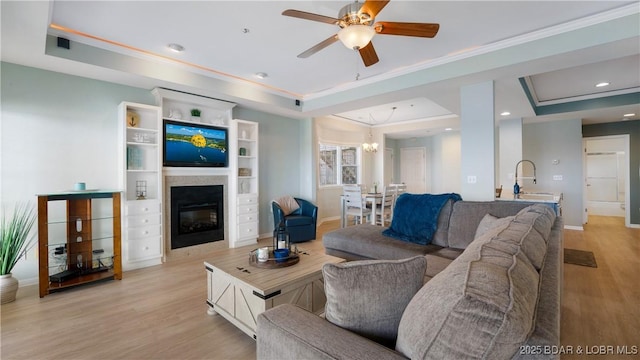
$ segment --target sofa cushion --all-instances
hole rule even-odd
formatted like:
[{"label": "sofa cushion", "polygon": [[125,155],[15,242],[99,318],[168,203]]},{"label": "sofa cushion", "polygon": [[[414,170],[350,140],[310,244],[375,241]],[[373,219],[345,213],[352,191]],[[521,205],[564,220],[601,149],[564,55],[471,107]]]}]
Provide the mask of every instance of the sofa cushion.
[{"label": "sofa cushion", "polygon": [[464,252],[445,269],[429,281],[414,297],[406,308],[399,325],[396,350],[408,357],[421,359],[466,358],[511,358],[533,330],[534,315],[538,297],[539,274],[517,245],[497,239],[487,234],[472,243]]},{"label": "sofa cushion", "polygon": [[425,257],[427,261],[427,266],[425,274],[427,277],[431,278],[438,274],[451,264],[453,260],[449,259],[439,256],[428,254]]},{"label": "sofa cushion", "polygon": [[433,236],[431,243],[432,244],[444,247],[449,247],[448,241],[449,223],[454,201],[453,199],[449,199],[443,206],[438,217],[437,228]]},{"label": "sofa cushion", "polygon": [[[441,247],[434,245],[422,245],[401,241],[394,238],[382,235],[382,227],[367,223],[334,230],[323,235],[323,244],[327,252],[343,258],[348,254],[355,254],[354,258],[381,259],[385,259],[392,260],[403,259],[439,250]],[[333,252],[334,249],[340,252]]]},{"label": "sofa cushion", "polygon": [[523,252],[538,271],[542,268],[547,249],[547,239],[550,233],[555,217],[555,213],[548,206],[541,204],[536,204],[521,210],[515,217],[508,227],[495,236],[506,242],[511,242],[520,247]]},{"label": "sofa cushion", "polygon": [[454,203],[449,225],[448,244],[452,248],[464,249],[475,239],[475,235],[478,225],[486,213],[500,218],[516,214],[522,209],[530,205],[532,203],[511,201],[491,201],[487,202],[479,201],[459,201]]},{"label": "sofa cushion", "polygon": [[532,223],[534,228],[544,239],[548,239],[552,227],[556,216],[555,212],[548,206],[541,204],[536,204],[523,209],[516,215],[516,222]]},{"label": "sofa cushion", "polygon": [[326,298],[325,317],[331,323],[359,334],[382,344],[393,347],[396,339],[398,326],[403,312],[406,306],[415,294],[422,286],[427,263],[423,255],[401,260],[367,260],[350,262],[338,264],[324,264],[323,271]]},{"label": "sofa cushion", "polygon": [[393,217],[390,227],[382,232],[383,234],[403,241],[425,245],[431,243],[433,236],[437,229],[440,212],[443,207],[450,199],[455,201],[462,200],[458,194],[413,194],[405,193],[397,198],[394,208]]},{"label": "sofa cushion", "polygon": [[501,228],[506,227],[507,224],[513,220],[515,216],[512,216],[501,218],[496,217],[490,214],[485,214],[485,215],[480,222],[476,230],[474,240],[480,237],[486,233],[490,231],[494,231],[498,232]]}]

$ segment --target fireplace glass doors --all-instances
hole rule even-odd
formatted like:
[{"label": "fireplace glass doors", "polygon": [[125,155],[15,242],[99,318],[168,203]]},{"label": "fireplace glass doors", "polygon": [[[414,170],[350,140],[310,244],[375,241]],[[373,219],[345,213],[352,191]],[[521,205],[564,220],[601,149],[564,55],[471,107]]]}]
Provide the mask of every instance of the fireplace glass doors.
[{"label": "fireplace glass doors", "polygon": [[205,186],[181,186],[171,187],[171,249],[175,249],[207,243],[217,241],[224,240],[224,224],[223,185],[207,185]]}]

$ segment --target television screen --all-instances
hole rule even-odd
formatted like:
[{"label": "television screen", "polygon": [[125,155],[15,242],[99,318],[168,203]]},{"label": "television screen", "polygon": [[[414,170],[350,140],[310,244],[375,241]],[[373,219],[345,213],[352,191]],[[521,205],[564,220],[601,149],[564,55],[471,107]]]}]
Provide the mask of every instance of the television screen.
[{"label": "television screen", "polygon": [[185,167],[227,167],[228,157],[228,132],[226,128],[222,128],[209,125],[181,122],[168,120],[164,120],[164,166]]}]

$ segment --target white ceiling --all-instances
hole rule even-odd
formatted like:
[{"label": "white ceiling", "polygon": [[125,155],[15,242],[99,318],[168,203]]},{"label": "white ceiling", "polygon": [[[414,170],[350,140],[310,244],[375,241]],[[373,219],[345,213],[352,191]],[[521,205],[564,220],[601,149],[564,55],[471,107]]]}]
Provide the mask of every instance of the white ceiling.
[{"label": "white ceiling", "polygon": [[[376,21],[433,22],[440,24],[440,31],[434,39],[386,35],[378,35],[372,40],[381,62],[365,68],[358,54],[338,42],[306,59],[299,59],[296,55],[337,32],[338,26],[283,16],[281,11],[293,9],[334,17],[348,1],[53,1],[2,1],[2,60],[10,62],[146,88],[161,86],[229,100],[254,108],[293,117],[334,115],[367,124],[376,125],[421,119],[454,119],[459,112],[459,87],[481,81],[495,80],[496,112],[511,111],[511,118],[554,120],[581,117],[584,123],[619,121],[624,113],[635,112],[634,120],[640,118],[640,106],[635,104],[537,117],[518,79],[525,77],[539,105],[551,101],[568,102],[581,96],[599,96],[640,91],[640,32],[639,1],[416,1],[392,0],[377,16]],[[48,34],[71,39],[71,50],[65,50],[45,43]],[[168,43],[180,43],[186,50],[179,54],[169,52]],[[595,90],[593,83],[606,80],[612,83],[611,88]],[[258,79],[253,75],[258,72],[267,72],[268,78]]]}]

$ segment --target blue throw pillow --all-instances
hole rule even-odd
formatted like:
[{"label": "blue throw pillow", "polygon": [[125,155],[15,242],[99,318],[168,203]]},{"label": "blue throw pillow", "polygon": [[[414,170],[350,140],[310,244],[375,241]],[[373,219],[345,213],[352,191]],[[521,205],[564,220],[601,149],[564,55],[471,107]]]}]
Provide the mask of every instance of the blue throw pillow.
[{"label": "blue throw pillow", "polygon": [[450,198],[454,201],[462,200],[459,194],[454,193],[440,194],[414,194],[404,193],[398,197],[395,204],[392,222],[390,227],[383,231],[383,235],[391,237],[408,242],[425,245],[430,243],[437,228],[438,217],[443,206]]}]

